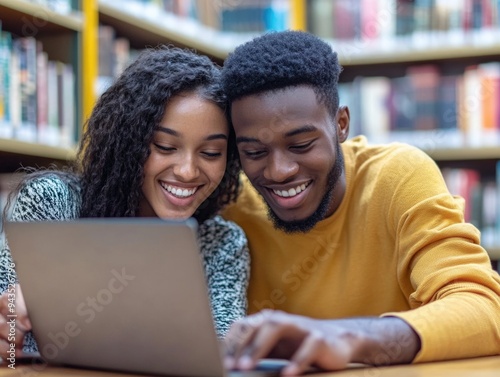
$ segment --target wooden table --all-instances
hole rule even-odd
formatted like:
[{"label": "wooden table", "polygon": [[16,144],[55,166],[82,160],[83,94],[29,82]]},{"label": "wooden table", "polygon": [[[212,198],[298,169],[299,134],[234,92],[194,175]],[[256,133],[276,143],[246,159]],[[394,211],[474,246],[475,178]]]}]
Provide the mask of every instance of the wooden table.
[{"label": "wooden table", "polygon": [[[306,376],[311,377],[419,377],[500,377],[500,356],[499,356],[441,362],[435,362],[410,365],[382,367],[356,367],[346,370],[335,372],[312,374]],[[54,367],[45,366],[42,368],[33,369],[30,365],[17,365],[15,370],[9,369],[5,363],[0,365],[0,377],[58,377],[67,376],[90,377],[133,377],[138,375],[85,370],[81,369]]]}]

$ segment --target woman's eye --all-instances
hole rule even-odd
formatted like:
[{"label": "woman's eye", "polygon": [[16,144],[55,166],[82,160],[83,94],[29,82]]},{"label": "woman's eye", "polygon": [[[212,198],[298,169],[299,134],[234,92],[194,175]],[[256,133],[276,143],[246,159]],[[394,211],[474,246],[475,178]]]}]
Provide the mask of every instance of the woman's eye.
[{"label": "woman's eye", "polygon": [[222,153],[218,152],[203,152],[201,153],[207,157],[214,158],[222,156]]},{"label": "woman's eye", "polygon": [[171,147],[163,146],[159,144],[155,143],[154,142],[155,147],[159,149],[160,151],[169,152],[175,151],[175,148]]},{"label": "woman's eye", "polygon": [[311,146],[314,141],[315,140],[312,140],[306,143],[295,145],[290,147],[290,149],[297,150],[302,151],[300,150],[304,150]]}]

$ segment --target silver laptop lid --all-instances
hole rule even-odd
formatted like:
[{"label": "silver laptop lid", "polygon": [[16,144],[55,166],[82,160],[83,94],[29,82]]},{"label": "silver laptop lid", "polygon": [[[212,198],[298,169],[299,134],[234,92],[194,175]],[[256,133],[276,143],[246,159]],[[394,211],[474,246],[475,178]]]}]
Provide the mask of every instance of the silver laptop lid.
[{"label": "silver laptop lid", "polygon": [[204,272],[197,242],[196,225],[194,220],[179,222],[150,219],[127,218],[123,219],[85,219],[61,222],[44,222],[6,223],[6,233],[40,352],[45,359],[51,363],[152,374],[190,376],[224,376],[219,348],[211,313]]}]

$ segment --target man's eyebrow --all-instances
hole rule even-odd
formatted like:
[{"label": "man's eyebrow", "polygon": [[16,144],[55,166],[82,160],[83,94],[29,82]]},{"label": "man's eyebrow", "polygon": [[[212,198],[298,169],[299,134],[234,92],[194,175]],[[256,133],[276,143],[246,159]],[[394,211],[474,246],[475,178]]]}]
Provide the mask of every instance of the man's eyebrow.
[{"label": "man's eyebrow", "polygon": [[[306,125],[301,127],[300,127],[290,131],[285,134],[285,137],[290,137],[303,133],[313,132],[318,131],[316,127],[312,125]],[[236,142],[237,144],[242,143],[261,143],[261,141],[257,138],[241,136],[242,137],[236,137]]]},{"label": "man's eyebrow", "polygon": [[260,140],[256,138],[247,137],[241,136],[243,137],[236,137],[236,142],[237,144],[242,143],[251,143],[253,142],[260,143]]},{"label": "man's eyebrow", "polygon": [[315,126],[311,125],[306,125],[304,126],[290,131],[285,134],[285,137],[290,137],[303,133],[305,133],[317,131],[317,129]]}]

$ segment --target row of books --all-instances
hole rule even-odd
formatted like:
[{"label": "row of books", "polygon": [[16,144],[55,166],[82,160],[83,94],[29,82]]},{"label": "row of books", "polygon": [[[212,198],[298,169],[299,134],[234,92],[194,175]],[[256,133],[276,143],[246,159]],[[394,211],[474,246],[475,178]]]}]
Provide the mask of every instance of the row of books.
[{"label": "row of books", "polygon": [[500,0],[376,0],[307,0],[308,30],[324,38],[339,40],[386,40],[404,36],[415,36],[415,43],[432,43],[439,36],[461,44],[468,31],[496,29],[500,29]]},{"label": "row of books", "polygon": [[445,181],[449,190],[452,194],[461,196],[465,201],[465,207],[464,220],[473,224],[481,231],[481,244],[486,248],[499,248],[500,242],[500,161],[497,164],[497,173],[496,177],[482,177],[478,171],[472,169],[444,168],[442,170]]},{"label": "row of books", "polygon": [[71,13],[72,9],[72,0],[27,0],[27,1],[38,4],[42,5],[55,12],[63,14],[67,14]]},{"label": "row of books", "polygon": [[349,106],[351,117],[351,135],[364,134],[372,141],[383,143],[393,141],[404,141],[425,149],[494,146],[500,146],[500,62],[490,62],[466,67],[462,74],[443,75],[437,66],[429,64],[408,67],[405,76],[395,78],[381,77],[356,77],[352,82],[339,84],[339,96],[341,104]]},{"label": "row of books", "polygon": [[141,14],[146,19],[151,18],[155,19],[166,13],[182,18],[193,20],[213,29],[226,32],[258,33],[273,30],[284,30],[289,28],[289,23],[291,0],[226,0],[218,1],[196,0],[123,0],[121,5],[123,9],[129,10],[132,14]]},{"label": "row of books", "polygon": [[49,60],[47,53],[43,51],[42,43],[31,37],[14,38],[11,33],[0,30],[0,138],[13,138],[29,142],[33,142],[56,146],[73,147],[76,142],[76,117],[75,113],[76,103],[75,73],[72,66],[61,62]]},{"label": "row of books", "polygon": [[99,97],[114,81],[132,61],[136,59],[140,51],[130,47],[130,43],[127,38],[117,37],[113,27],[106,25],[99,25],[98,34],[98,81],[96,87],[96,96]]}]

